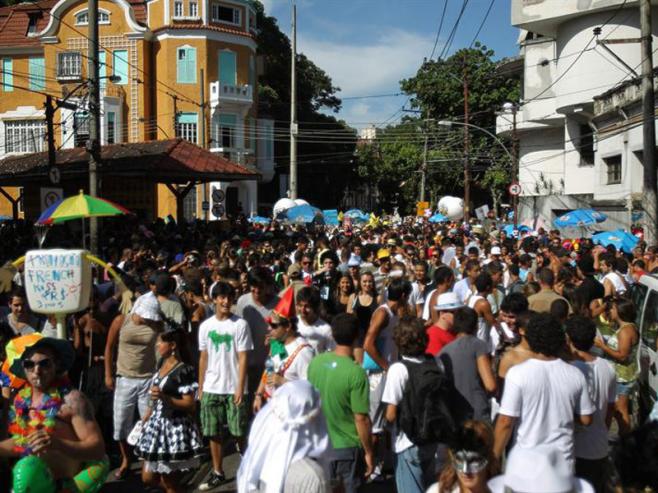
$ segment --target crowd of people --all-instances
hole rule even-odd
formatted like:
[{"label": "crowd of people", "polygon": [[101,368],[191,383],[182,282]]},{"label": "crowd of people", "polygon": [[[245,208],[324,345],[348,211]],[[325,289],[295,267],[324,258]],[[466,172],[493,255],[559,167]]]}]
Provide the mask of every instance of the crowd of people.
[{"label": "crowd of people", "polygon": [[[209,492],[228,481],[223,458],[238,451],[241,458],[236,480],[239,492],[357,492],[363,485],[393,476],[398,492],[565,492],[658,487],[658,425],[638,420],[639,331],[632,287],[644,275],[658,272],[658,248],[641,242],[631,254],[595,245],[588,239],[567,240],[557,231],[539,231],[509,238],[503,231],[464,224],[434,225],[409,217],[397,223],[349,228],[276,224],[258,227],[239,220],[229,229],[216,229],[202,222],[139,224],[132,218],[105,229],[101,243],[108,270],[96,270],[89,308],[66,319],[67,340],[57,339],[55,318],[39,316],[29,309],[21,271],[4,267],[0,280],[9,278],[0,322],[3,413],[0,458],[6,458],[0,490],[29,491],[99,491],[109,473],[119,480],[130,474],[133,462],[141,461],[141,481],[169,493],[188,491],[187,478],[206,461],[211,469],[198,488]],[[72,246],[70,235],[54,233],[45,245]],[[16,240],[5,246],[8,261],[14,255],[30,241]]]}]

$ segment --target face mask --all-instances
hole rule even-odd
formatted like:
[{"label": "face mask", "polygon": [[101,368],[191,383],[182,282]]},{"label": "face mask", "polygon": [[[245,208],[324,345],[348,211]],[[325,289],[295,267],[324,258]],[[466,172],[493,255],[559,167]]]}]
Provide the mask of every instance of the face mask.
[{"label": "face mask", "polygon": [[476,474],[484,470],[488,464],[488,460],[477,452],[461,450],[454,454],[453,459],[454,466],[457,471],[462,473],[471,475]]}]

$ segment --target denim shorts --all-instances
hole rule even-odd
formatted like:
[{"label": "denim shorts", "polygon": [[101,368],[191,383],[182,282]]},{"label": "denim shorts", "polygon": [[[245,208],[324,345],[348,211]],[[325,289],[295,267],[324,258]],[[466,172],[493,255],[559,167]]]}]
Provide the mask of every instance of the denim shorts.
[{"label": "denim shorts", "polygon": [[637,381],[623,382],[617,381],[616,386],[616,397],[623,396],[629,396],[635,388]]}]

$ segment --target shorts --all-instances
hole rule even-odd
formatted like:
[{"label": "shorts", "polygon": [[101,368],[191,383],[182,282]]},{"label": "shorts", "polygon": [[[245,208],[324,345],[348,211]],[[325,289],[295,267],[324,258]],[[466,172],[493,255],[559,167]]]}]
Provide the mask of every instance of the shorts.
[{"label": "shorts", "polygon": [[151,378],[131,378],[118,376],[116,380],[114,396],[113,411],[113,418],[114,430],[113,437],[115,441],[125,440],[130,433],[135,423],[135,410],[138,410],[140,417],[144,417],[147,410],[150,398],[149,393]]},{"label": "shorts", "polygon": [[372,424],[372,434],[378,434],[383,432],[385,427],[385,412],[387,404],[382,402],[382,398],[386,380],[386,374],[383,372],[379,372],[375,373],[369,373],[368,377],[370,392],[369,397],[370,403],[369,414]]},{"label": "shorts", "polygon": [[356,493],[362,485],[366,468],[365,458],[363,449],[359,448],[344,448],[342,449],[334,449],[330,454],[330,477],[332,484],[341,485],[345,493]]},{"label": "shorts", "polygon": [[226,427],[230,436],[237,437],[244,437],[247,427],[247,407],[244,401],[238,406],[233,401],[234,396],[231,394],[215,394],[203,392],[201,403],[200,414],[202,428],[202,432],[205,437],[222,437],[226,436]]},{"label": "shorts", "polygon": [[624,396],[628,396],[632,393],[636,386],[637,381],[623,382],[617,381],[616,386],[616,397]]}]

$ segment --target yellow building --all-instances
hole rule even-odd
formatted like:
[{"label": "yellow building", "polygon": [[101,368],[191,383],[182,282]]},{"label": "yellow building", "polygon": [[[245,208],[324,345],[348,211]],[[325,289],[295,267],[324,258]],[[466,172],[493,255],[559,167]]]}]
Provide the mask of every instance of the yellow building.
[{"label": "yellow building", "polygon": [[[101,93],[101,145],[181,137],[251,167],[256,166],[266,180],[271,178],[273,168],[271,139],[273,122],[256,118],[256,13],[249,0],[99,0],[99,65]],[[79,0],[44,1],[0,8],[0,156],[46,150],[45,94],[51,95],[78,108],[58,108],[54,115],[55,142],[57,149],[84,146],[89,136],[87,87],[88,41],[87,2]],[[224,190],[226,208],[233,213],[239,204],[246,213],[257,212],[257,184],[253,182],[218,183],[211,184],[205,191],[199,186],[185,199],[185,218],[203,217],[202,198],[211,199],[213,188]],[[175,215],[175,197],[164,187],[157,187],[158,216]],[[12,211],[8,201],[0,199],[0,215]]]}]

